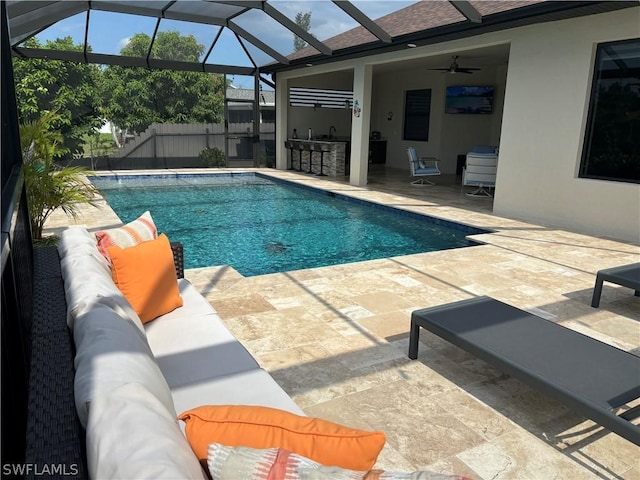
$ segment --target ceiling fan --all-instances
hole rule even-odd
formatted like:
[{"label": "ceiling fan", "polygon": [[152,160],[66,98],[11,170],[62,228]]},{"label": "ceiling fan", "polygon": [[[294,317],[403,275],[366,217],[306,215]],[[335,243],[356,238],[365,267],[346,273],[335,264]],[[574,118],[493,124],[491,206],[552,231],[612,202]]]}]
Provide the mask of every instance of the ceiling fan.
[{"label": "ceiling fan", "polygon": [[428,69],[433,70],[442,71],[442,73],[456,74],[457,73],[471,74],[475,71],[481,70],[478,68],[463,68],[458,65],[457,60],[460,57],[457,55],[453,55],[452,58],[453,60],[449,67],[445,68],[440,68]]}]

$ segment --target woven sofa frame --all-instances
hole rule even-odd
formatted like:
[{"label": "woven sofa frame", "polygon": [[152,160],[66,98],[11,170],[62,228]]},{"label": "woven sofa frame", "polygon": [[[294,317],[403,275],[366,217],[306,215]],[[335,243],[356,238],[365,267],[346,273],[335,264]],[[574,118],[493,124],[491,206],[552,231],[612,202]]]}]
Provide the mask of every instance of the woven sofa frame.
[{"label": "woven sofa frame", "polygon": [[[31,333],[30,368],[28,393],[25,463],[35,465],[24,478],[33,478],[44,469],[54,469],[66,478],[84,479],[88,477],[86,464],[85,435],[77,416],[74,398],[74,363],[75,351],[72,334],[66,324],[67,306],[57,247],[41,247],[34,249],[34,300]],[[177,278],[184,278],[184,265],[183,248],[180,243],[171,242]]]}]

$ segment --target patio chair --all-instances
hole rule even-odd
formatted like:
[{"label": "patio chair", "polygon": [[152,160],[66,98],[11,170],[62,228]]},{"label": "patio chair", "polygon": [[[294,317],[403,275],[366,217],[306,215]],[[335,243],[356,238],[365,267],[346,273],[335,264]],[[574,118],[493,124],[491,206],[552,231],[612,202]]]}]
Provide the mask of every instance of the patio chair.
[{"label": "patio chair", "polygon": [[603,284],[604,280],[605,281],[634,289],[634,296],[640,296],[640,263],[630,264],[597,271],[595,286],[594,287],[591,306],[595,308],[599,307]]},{"label": "patio chair", "polygon": [[419,157],[414,147],[408,147],[407,152],[410,165],[411,177],[419,177],[418,179],[411,182],[412,185],[422,186],[429,185],[436,185],[424,177],[438,175],[442,174],[438,167],[438,160],[430,157]]},{"label": "patio chair", "polygon": [[469,152],[466,157],[466,163],[463,172],[463,186],[474,186],[478,188],[466,194],[469,196],[482,196],[491,197],[493,196],[489,188],[495,188],[498,158],[497,153],[479,152]]},{"label": "patio chair", "polygon": [[578,413],[635,444],[640,446],[640,425],[631,421],[640,417],[640,406],[634,404],[640,394],[640,357],[563,326],[486,296],[482,296],[414,311],[411,318],[409,359],[417,359],[420,328],[425,329],[537,389]]}]

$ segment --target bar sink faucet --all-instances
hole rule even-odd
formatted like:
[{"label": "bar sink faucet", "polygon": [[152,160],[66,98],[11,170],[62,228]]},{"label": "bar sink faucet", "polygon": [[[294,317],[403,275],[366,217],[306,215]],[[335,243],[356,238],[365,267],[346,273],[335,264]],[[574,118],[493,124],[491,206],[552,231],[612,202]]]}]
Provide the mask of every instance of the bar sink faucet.
[{"label": "bar sink faucet", "polygon": [[329,129],[329,139],[333,138],[333,136],[336,132],[336,127],[332,125],[331,125]]}]

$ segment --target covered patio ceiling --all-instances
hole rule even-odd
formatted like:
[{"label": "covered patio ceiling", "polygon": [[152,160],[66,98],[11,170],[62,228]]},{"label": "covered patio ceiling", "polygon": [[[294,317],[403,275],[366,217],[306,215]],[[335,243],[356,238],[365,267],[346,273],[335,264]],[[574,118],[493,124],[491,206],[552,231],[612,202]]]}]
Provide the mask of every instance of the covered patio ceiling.
[{"label": "covered patio ceiling", "polygon": [[[515,1],[404,1],[339,0],[307,1],[280,0],[250,1],[168,0],[43,0],[8,0],[6,4],[12,54],[28,58],[42,58],[90,63],[244,75],[257,75],[384,52],[440,42],[496,30],[635,6],[638,2],[521,0]],[[177,31],[184,35],[192,35],[204,48],[199,60],[189,62],[174,58],[156,58],[151,49],[142,57],[121,56],[120,50],[134,34],[144,33],[151,37],[151,47],[160,31]],[[69,35],[80,50],[63,50],[46,48],[46,42]],[[295,17],[307,14],[311,17],[308,30],[300,26]],[[26,46],[24,42],[34,37],[40,41],[37,49]]]}]

